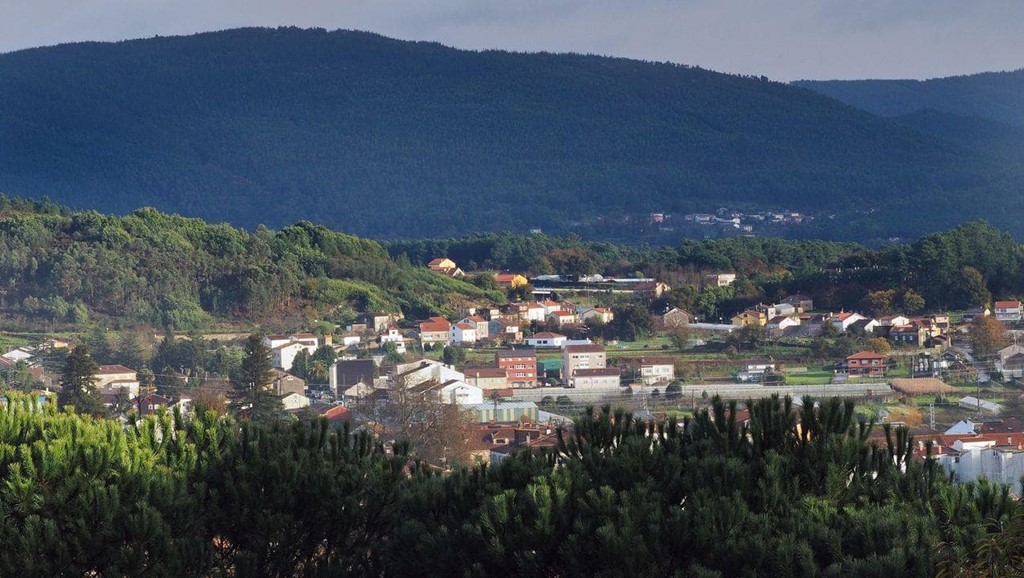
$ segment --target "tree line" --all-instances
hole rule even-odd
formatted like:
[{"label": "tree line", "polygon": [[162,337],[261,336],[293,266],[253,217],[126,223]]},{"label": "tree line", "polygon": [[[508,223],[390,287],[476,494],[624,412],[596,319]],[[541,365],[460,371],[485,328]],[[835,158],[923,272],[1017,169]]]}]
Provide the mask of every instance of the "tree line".
[{"label": "tree line", "polygon": [[913,440],[900,428],[874,432],[849,402],[824,399],[817,410],[794,410],[788,400],[772,398],[749,403],[750,423],[738,422],[738,406],[714,400],[711,408],[681,422],[643,423],[620,411],[588,409],[551,451],[521,451],[497,465],[457,467],[445,476],[417,460],[402,441],[385,446],[365,433],[331,427],[324,421],[261,424],[202,413],[187,418],[176,412],[122,423],[84,416],[25,397],[11,396],[0,410],[0,513],[0,573],[19,576],[92,575],[216,576],[453,575],[611,576],[625,572],[664,576],[792,575],[797,576],[891,576],[972,575],[1023,570],[1017,553],[1024,517],[1006,487],[985,483],[953,485],[933,461],[912,460]]},{"label": "tree line", "polygon": [[451,300],[461,297],[500,302],[505,298],[498,291],[486,291],[471,284],[431,273],[423,267],[393,262],[378,243],[331,231],[308,222],[300,222],[275,232],[261,226],[253,232],[141,208],[124,217],[102,215],[96,212],[76,212],[21,200],[4,198],[0,200],[0,277],[4,280],[0,304],[7,313],[28,318],[27,326],[85,325],[100,319],[115,319],[130,325],[147,325],[182,331],[202,330],[219,320],[245,319],[257,321],[312,313],[311,317],[338,322],[351,321],[361,311],[401,311],[414,316],[455,313]]},{"label": "tree line", "polygon": [[[219,322],[286,320],[294,327],[316,322],[347,323],[364,311],[401,312],[408,318],[458,314],[462,305],[470,302],[499,304],[508,299],[530,299],[529,288],[520,287],[515,294],[503,292],[486,271],[509,270],[531,274],[644,276],[666,281],[675,289],[649,306],[655,314],[675,305],[712,320],[759,302],[775,302],[792,293],[807,293],[820,308],[857,310],[876,315],[965,308],[1024,295],[1024,250],[1008,234],[976,220],[910,243],[873,249],[853,244],[803,240],[763,239],[683,240],[678,247],[626,246],[544,235],[482,234],[460,238],[380,243],[339,233],[305,221],[274,231],[261,226],[252,232],[142,208],[122,217],[74,211],[47,203],[0,197],[0,305],[10,324],[35,328],[86,327],[112,320],[121,327],[146,325],[181,331],[199,331]],[[424,265],[437,256],[450,256],[471,273],[468,281],[429,272]],[[738,280],[727,288],[707,283],[708,272],[737,272]]]}]

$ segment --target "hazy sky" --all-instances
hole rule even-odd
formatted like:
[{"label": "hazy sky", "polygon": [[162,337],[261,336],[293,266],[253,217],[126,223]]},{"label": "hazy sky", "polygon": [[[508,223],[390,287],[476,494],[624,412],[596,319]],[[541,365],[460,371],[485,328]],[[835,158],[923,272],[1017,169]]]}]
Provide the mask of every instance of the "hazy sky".
[{"label": "hazy sky", "polygon": [[296,26],[367,30],[402,39],[431,40],[456,47],[585,52],[691,64],[726,72],[766,75],[776,80],[843,78],[926,78],[1024,67],[1024,0],[501,0],[0,0],[0,52],[79,40],[110,40],[190,33],[243,26]]}]

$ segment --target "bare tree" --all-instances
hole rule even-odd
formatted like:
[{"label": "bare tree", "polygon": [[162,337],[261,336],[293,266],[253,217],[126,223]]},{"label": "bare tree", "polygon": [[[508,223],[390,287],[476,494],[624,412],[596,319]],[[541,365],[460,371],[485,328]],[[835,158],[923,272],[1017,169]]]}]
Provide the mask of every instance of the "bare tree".
[{"label": "bare tree", "polygon": [[446,403],[440,396],[441,384],[434,379],[408,386],[403,380],[397,380],[389,387],[388,396],[382,412],[382,421],[390,435],[396,439],[408,441],[414,454],[426,462],[447,467],[453,465],[471,463],[473,452],[482,448],[482,443],[471,411],[465,409],[454,403]]}]

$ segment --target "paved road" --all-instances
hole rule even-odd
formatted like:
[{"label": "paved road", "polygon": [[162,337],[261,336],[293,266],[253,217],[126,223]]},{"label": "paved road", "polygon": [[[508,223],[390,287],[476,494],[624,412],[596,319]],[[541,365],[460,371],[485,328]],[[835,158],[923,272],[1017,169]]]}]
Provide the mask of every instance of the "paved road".
[{"label": "paved road", "polygon": [[[774,394],[794,396],[810,396],[819,399],[825,397],[886,397],[893,393],[887,383],[851,383],[821,385],[768,387],[745,384],[683,385],[680,399],[701,398],[705,390],[709,396],[718,395],[725,399],[747,399],[768,397]],[[556,397],[565,395],[574,401],[589,403],[595,403],[606,397],[622,395],[621,388],[596,390],[575,388],[545,387],[543,388],[514,390],[513,399],[520,401],[539,401],[546,396]]]}]

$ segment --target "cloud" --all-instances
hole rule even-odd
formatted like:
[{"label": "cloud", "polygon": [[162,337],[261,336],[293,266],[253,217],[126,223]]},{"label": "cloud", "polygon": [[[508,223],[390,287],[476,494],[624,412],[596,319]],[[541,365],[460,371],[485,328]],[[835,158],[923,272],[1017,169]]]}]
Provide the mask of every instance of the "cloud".
[{"label": "cloud", "polygon": [[862,0],[635,0],[628,2],[605,0],[434,0],[91,0],[5,0],[13,3],[0,23],[0,51],[81,40],[109,40],[189,33],[243,26],[291,25],[368,30],[397,38],[436,41],[462,48],[497,48],[525,51],[572,51],[693,64],[726,72],[765,75],[781,80],[801,78],[921,78],[1024,67],[1024,2],[1013,0]]}]

